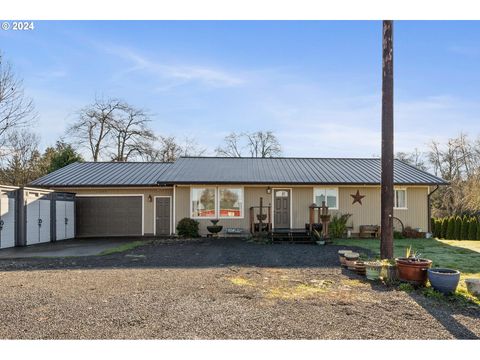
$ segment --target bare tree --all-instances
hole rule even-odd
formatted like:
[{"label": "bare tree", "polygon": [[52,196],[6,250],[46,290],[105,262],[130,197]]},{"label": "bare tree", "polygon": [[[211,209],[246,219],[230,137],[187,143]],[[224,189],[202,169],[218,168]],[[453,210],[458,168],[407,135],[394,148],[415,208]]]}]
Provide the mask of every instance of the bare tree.
[{"label": "bare tree", "polygon": [[237,133],[233,132],[224,138],[224,145],[216,148],[216,154],[220,156],[233,157],[243,157],[244,150],[248,153],[250,157],[263,158],[281,156],[282,150],[279,141],[272,131],[258,131],[254,132]]},{"label": "bare tree", "polygon": [[16,77],[10,64],[4,60],[4,57],[0,51],[0,146],[4,147],[8,139],[8,131],[23,127],[36,117],[34,109],[33,101],[25,95],[22,80]]},{"label": "bare tree", "polygon": [[195,139],[191,137],[185,137],[182,142],[180,146],[181,148],[181,156],[186,157],[203,156],[206,152],[206,148],[200,146],[196,140],[197,139]]},{"label": "bare tree", "polygon": [[397,152],[395,157],[400,160],[406,163],[416,167],[421,170],[426,171],[428,168],[427,163],[426,165],[425,155],[422,151],[421,153],[418,148],[415,148],[413,152]]},{"label": "bare tree", "polygon": [[90,151],[93,161],[98,161],[106,148],[110,147],[109,138],[113,129],[113,122],[118,117],[117,113],[123,111],[128,105],[122,101],[117,99],[96,99],[93,103],[79,111],[77,120],[68,128],[67,132],[71,137],[75,139],[79,146],[85,147]]},{"label": "bare tree", "polygon": [[220,146],[215,149],[217,156],[234,157],[242,157],[242,144],[241,146],[242,134],[232,132],[224,138],[224,145]]},{"label": "bare tree", "polygon": [[124,105],[122,109],[123,110],[118,117],[111,119],[111,133],[115,146],[115,152],[112,157],[112,160],[125,162],[134,156],[138,156],[142,157],[144,153],[149,151],[149,143],[157,139],[152,130],[149,129],[147,125],[150,120],[148,116],[144,110],[134,108],[130,106]]},{"label": "bare tree", "polygon": [[42,170],[42,157],[38,149],[39,139],[37,135],[26,130],[19,131],[14,131],[9,134],[7,144],[10,153],[4,162],[4,165],[1,170],[1,181],[4,183],[17,186],[24,186],[35,179],[43,175]]},{"label": "bare tree", "polygon": [[275,135],[270,131],[258,131],[251,133],[247,133],[244,135],[247,139],[247,144],[250,157],[263,158],[276,157],[281,156],[282,150],[279,142]]}]

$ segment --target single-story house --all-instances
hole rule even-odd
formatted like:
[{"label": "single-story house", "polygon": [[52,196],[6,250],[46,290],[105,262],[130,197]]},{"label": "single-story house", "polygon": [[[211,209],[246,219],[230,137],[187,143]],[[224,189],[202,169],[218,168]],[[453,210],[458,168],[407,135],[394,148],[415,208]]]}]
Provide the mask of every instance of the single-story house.
[{"label": "single-story house", "polygon": [[[264,206],[271,206],[271,221],[273,228],[303,229],[309,221],[309,206],[325,201],[330,213],[352,213],[349,224],[357,234],[361,225],[380,225],[380,189],[381,161],[377,158],[232,158],[210,157],[183,157],[172,163],[144,162],[80,162],[69,165],[34,181],[29,185],[76,193],[76,217],[77,237],[102,236],[155,236],[175,234],[178,222],[183,218],[188,217],[199,221],[201,234],[207,234],[206,227],[212,219],[219,219],[219,224],[226,229],[249,231],[251,224],[251,208],[259,206],[261,197]],[[429,195],[440,185],[448,184],[444,180],[396,159],[394,165],[395,201],[394,216],[401,220],[404,225],[427,231],[429,226]]]}]

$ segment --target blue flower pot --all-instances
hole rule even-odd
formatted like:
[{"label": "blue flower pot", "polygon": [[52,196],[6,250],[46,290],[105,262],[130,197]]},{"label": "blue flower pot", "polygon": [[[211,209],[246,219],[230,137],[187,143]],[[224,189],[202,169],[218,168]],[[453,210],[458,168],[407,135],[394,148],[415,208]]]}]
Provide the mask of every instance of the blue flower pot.
[{"label": "blue flower pot", "polygon": [[432,287],[436,290],[444,294],[449,294],[455,292],[459,282],[460,278],[460,272],[456,270],[443,268],[432,268],[428,270],[428,278]]}]

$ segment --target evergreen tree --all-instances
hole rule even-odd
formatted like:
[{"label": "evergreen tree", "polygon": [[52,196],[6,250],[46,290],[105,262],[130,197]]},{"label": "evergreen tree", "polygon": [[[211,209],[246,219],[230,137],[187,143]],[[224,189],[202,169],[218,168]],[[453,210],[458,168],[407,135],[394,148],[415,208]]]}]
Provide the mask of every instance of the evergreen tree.
[{"label": "evergreen tree", "polygon": [[476,240],[480,240],[480,222],[479,224],[477,220],[477,229]]},{"label": "evergreen tree", "polygon": [[462,218],[460,216],[456,216],[455,221],[455,232],[454,239],[459,239],[461,238],[461,234]]},{"label": "evergreen tree", "polygon": [[461,240],[466,240],[468,239],[468,235],[469,219],[465,215],[462,220],[461,233],[460,241]]},{"label": "evergreen tree", "polygon": [[477,219],[474,217],[472,217],[469,222],[468,233],[468,239],[471,240],[475,240],[476,238],[478,223]]},{"label": "evergreen tree", "polygon": [[448,224],[448,217],[447,219],[446,217],[442,219],[441,231],[440,238],[445,239],[446,237],[447,230]]},{"label": "evergreen tree", "polygon": [[452,240],[453,238],[454,240],[455,232],[455,218],[456,217],[452,216],[448,218],[448,223],[447,228],[446,239]]}]

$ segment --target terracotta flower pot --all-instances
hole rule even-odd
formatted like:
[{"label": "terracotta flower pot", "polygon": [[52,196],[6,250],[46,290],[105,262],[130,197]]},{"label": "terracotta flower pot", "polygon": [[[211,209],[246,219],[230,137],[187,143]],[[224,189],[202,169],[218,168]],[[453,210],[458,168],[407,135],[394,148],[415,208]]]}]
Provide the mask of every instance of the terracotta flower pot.
[{"label": "terracotta flower pot", "polygon": [[360,275],[365,275],[366,273],[366,267],[363,261],[358,260],[356,261],[355,262],[355,271]]},{"label": "terracotta flower pot", "polygon": [[401,281],[405,281],[411,283],[415,285],[425,286],[427,279],[427,269],[431,268],[432,261],[428,259],[419,259],[401,258],[397,258],[396,262],[398,270],[398,276]]},{"label": "terracotta flower pot", "polygon": [[354,252],[350,252],[345,254],[345,261],[346,265],[349,270],[355,270],[355,263],[358,259],[359,258],[359,254]]},{"label": "terracotta flower pot", "polygon": [[339,259],[341,266],[346,267],[345,256],[345,254],[351,252],[351,250],[340,250],[338,251]]}]

